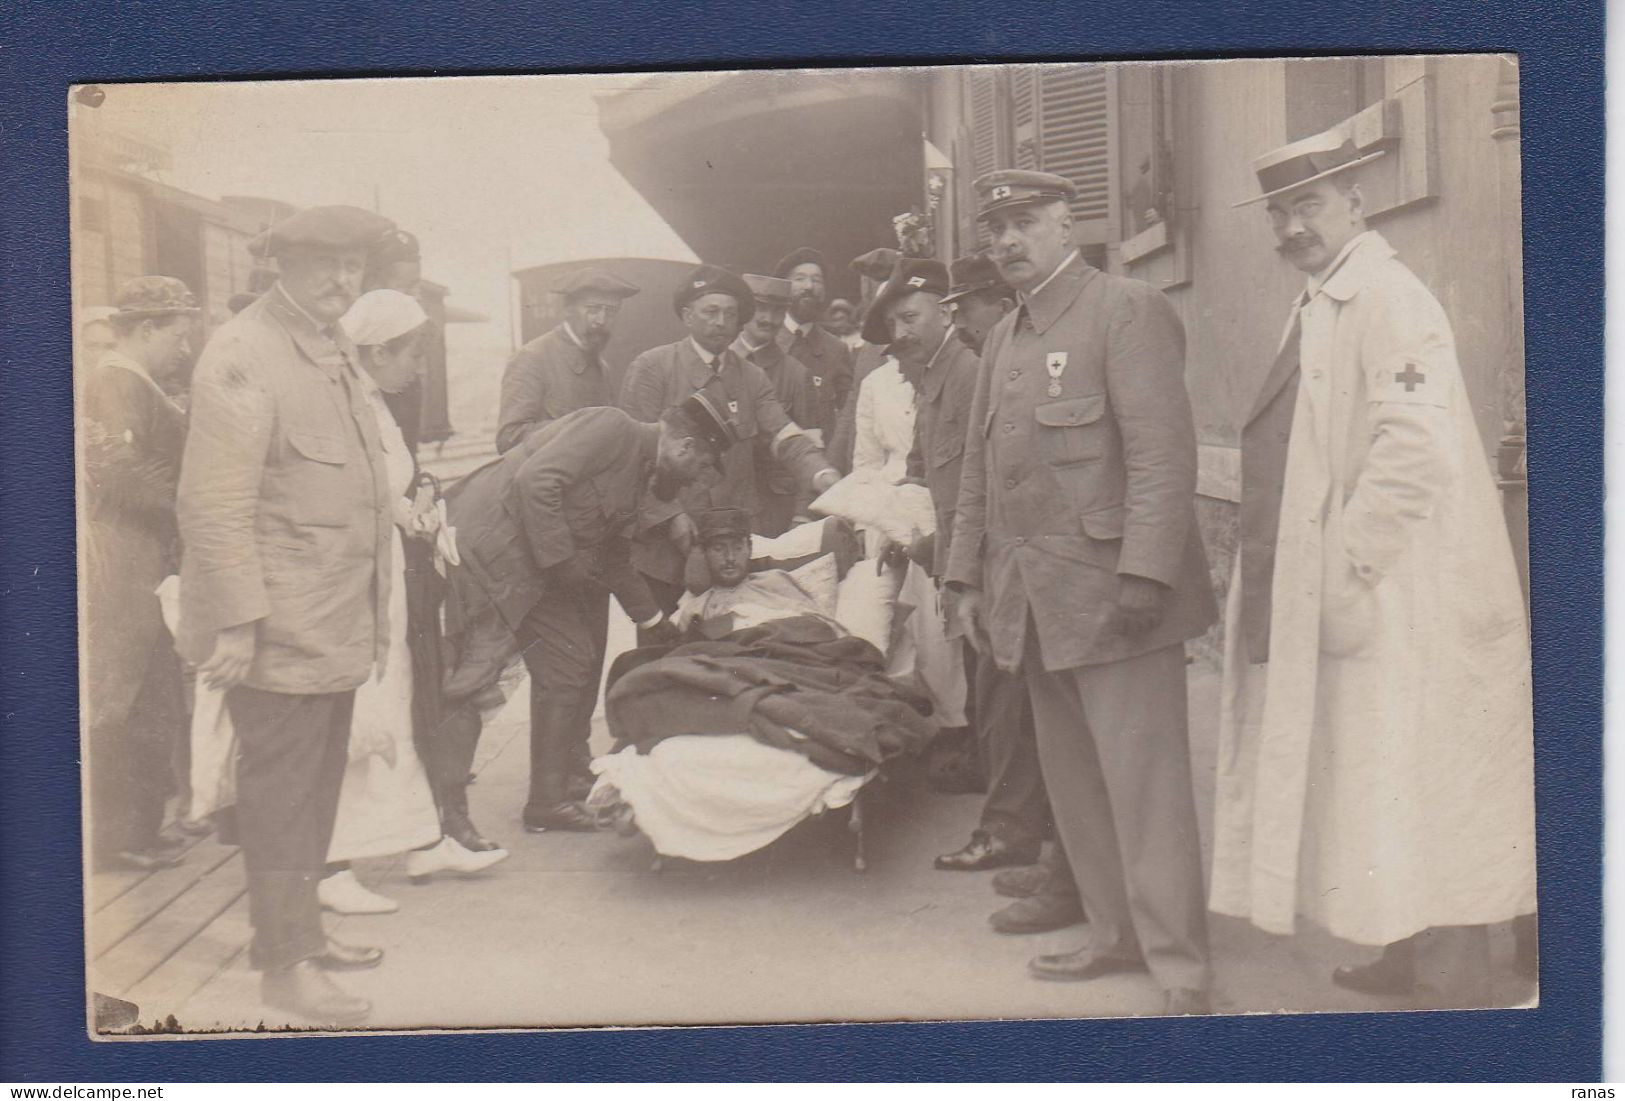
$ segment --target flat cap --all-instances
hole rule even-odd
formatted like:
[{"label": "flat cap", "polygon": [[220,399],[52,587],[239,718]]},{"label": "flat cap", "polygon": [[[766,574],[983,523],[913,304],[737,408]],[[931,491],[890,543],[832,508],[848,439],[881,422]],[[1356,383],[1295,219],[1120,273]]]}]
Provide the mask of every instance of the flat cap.
[{"label": "flat cap", "polygon": [[884,281],[889,277],[901,257],[901,253],[895,248],[884,247],[871,250],[853,259],[849,266],[852,270],[877,281]]},{"label": "flat cap", "polygon": [[722,538],[743,537],[749,538],[751,534],[751,515],[745,509],[731,506],[708,508],[694,517],[699,541],[703,544]]},{"label": "flat cap", "polygon": [[251,245],[251,250],[257,255],[274,257],[291,248],[301,247],[369,251],[388,233],[396,228],[391,220],[373,212],[352,206],[335,205],[306,208],[268,228]]},{"label": "flat cap", "polygon": [[791,298],[791,284],[789,280],[777,277],[748,274],[742,277],[757,301],[774,305],[787,305]]},{"label": "flat cap", "polygon": [[718,293],[733,296],[738,304],[741,318],[747,318],[753,315],[755,310],[754,296],[748,284],[736,274],[720,266],[704,264],[691,271],[674,293],[674,309],[681,316],[683,310],[690,302],[709,294]]},{"label": "flat cap", "polygon": [[808,263],[816,264],[826,276],[829,270],[826,259],[822,253],[814,248],[803,246],[792,251],[780,259],[774,268],[774,276],[784,278],[796,267]]},{"label": "flat cap", "polygon": [[717,466],[721,468],[725,454],[739,439],[730,420],[721,411],[727,406],[704,388],[694,392],[680,402],[679,407],[694,424],[700,435],[701,441],[707,445]]},{"label": "flat cap", "polygon": [[949,277],[947,269],[940,261],[916,258],[902,258],[890,277],[878,292],[865,317],[861,334],[864,340],[877,345],[891,344],[893,337],[887,312],[892,304],[913,293],[922,292],[943,296],[947,294],[949,287]]},{"label": "flat cap", "polygon": [[624,299],[637,295],[641,288],[601,268],[589,267],[578,269],[568,274],[552,288],[567,301],[588,293],[596,293],[618,299]]},{"label": "flat cap", "polygon": [[1014,299],[1015,293],[1004,281],[995,263],[987,255],[978,254],[954,259],[950,268],[950,291],[943,299],[943,303],[951,303],[968,295],[982,291],[992,291],[1002,293]]},{"label": "flat cap", "polygon": [[996,211],[1020,206],[1061,200],[1069,201],[1076,197],[1077,187],[1065,177],[1051,173],[1014,169],[1000,169],[983,175],[972,183],[979,202],[978,218],[983,218]]},{"label": "flat cap", "polygon": [[122,318],[151,318],[170,315],[193,314],[201,312],[197,300],[185,283],[179,279],[167,276],[152,275],[133,278],[121,287],[115,301],[116,308],[111,316]]}]

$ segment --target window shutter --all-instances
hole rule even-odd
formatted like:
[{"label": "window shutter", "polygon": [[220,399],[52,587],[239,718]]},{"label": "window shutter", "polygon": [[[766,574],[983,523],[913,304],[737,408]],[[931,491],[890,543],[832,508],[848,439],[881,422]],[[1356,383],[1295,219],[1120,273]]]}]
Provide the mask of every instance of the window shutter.
[{"label": "window shutter", "polygon": [[998,147],[998,99],[996,87],[997,69],[989,67],[968,69],[969,133],[971,172],[961,180],[963,209],[965,216],[962,240],[974,240],[976,247],[985,247],[989,242],[985,225],[975,218],[977,203],[971,184],[978,178],[997,167]]},{"label": "window shutter", "polygon": [[1072,207],[1079,244],[1101,243],[1111,239],[1113,205],[1111,199],[1112,184],[1109,157],[1111,141],[1111,92],[1106,64],[1071,64],[1041,67],[1036,73],[1039,105],[1038,126],[1041,170],[1066,176],[1079,188]]},{"label": "window shutter", "polygon": [[1038,66],[1019,66],[1012,70],[1011,88],[1013,123],[1014,168],[1024,170],[1040,170],[1040,131],[1037,107],[1039,96],[1039,83]]}]

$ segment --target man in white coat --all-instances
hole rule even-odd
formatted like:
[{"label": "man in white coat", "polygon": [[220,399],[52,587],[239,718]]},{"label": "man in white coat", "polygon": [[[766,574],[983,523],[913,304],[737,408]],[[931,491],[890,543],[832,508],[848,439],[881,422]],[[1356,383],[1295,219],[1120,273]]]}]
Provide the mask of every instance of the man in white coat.
[{"label": "man in white coat", "polygon": [[1383,152],[1363,155],[1336,129],[1267,154],[1253,164],[1280,254],[1308,277],[1271,370],[1243,426],[1241,543],[1228,607],[1211,908],[1279,934],[1291,934],[1299,916],[1350,942],[1384,948],[1375,963],[1337,969],[1333,980],[1353,990],[1409,996],[1419,1008],[1490,1005],[1488,925],[1535,912],[1532,717],[1528,630],[1512,549],[1443,308],[1379,234],[1366,228],[1358,178]]}]

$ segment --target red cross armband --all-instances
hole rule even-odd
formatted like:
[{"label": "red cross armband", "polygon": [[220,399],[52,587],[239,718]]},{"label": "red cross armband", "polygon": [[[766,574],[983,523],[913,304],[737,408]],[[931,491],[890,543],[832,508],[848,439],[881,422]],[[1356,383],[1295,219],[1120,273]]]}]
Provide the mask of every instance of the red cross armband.
[{"label": "red cross armband", "polygon": [[1398,354],[1384,357],[1367,377],[1370,401],[1374,402],[1425,405],[1444,407],[1449,404],[1453,369],[1440,365],[1439,357],[1422,354]]}]

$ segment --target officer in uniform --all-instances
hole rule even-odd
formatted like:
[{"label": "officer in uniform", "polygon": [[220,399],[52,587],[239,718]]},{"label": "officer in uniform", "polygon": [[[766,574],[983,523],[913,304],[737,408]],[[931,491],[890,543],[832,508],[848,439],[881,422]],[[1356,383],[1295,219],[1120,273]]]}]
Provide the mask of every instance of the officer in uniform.
[{"label": "officer in uniform", "polygon": [[1048,173],[1001,169],[974,183],[993,242],[991,255],[1022,301],[989,335],[972,410],[947,581],[959,590],[955,611],[966,635],[1004,671],[1026,677],[1043,773],[1060,837],[1091,923],[1091,943],[1078,951],[1037,957],[1028,967],[1039,978],[1077,980],[1147,967],[1164,993],[1167,1013],[1207,1012],[1210,975],[1201,866],[1188,756],[1184,641],[1202,634],[1217,616],[1194,512],[1197,446],[1183,376],[1184,332],[1170,303],[1149,285],[1092,269],[1072,242],[1071,182]]},{"label": "officer in uniform", "polygon": [[451,517],[465,566],[517,637],[530,678],[531,778],[523,819],[526,830],[591,830],[595,822],[578,801],[585,793],[588,736],[604,659],[609,598],[612,593],[630,618],[657,638],[670,626],[632,563],[635,545],[667,538],[682,487],[716,464],[734,439],[725,420],[702,395],[692,395],[657,414],[658,423],[641,423],[615,407],[580,409],[542,427],[496,461],[471,474],[455,497]]},{"label": "officer in uniform", "polygon": [[355,690],[387,659],[391,584],[392,498],[367,377],[339,321],[359,292],[369,248],[394,225],[379,215],[355,207],[331,206],[304,210],[273,226],[256,245],[279,263],[276,285],[213,333],[193,381],[190,423],[178,487],[177,515],[183,547],[179,649],[208,684],[223,689],[238,743],[236,825],[245,861],[253,939],[249,959],[264,971],[262,995],[269,1005],[327,1023],[359,1021],[371,1006],[332,983],[326,971],[376,966],[383,951],[337,944],[324,935],[317,893],[331,839],[346,762]]},{"label": "officer in uniform", "polygon": [[581,408],[614,404],[602,357],[625,299],[640,293],[638,287],[603,270],[588,267],[571,274],[556,290],[563,297],[564,317],[560,324],[521,348],[507,366],[502,380],[496,448],[504,453],[530,433],[550,421]]},{"label": "officer in uniform", "polygon": [[[746,321],[732,347],[734,353],[762,368],[791,419],[799,425],[809,424],[815,415],[807,369],[797,360],[785,353],[776,340],[790,302],[791,286],[788,280],[746,273],[743,278],[755,297],[754,316]],[[758,437],[756,445],[757,501],[755,520],[758,534],[774,538],[789,528],[796,516],[804,511],[811,498],[803,491],[799,492],[793,472],[781,468],[771,455],[767,440]]]},{"label": "officer in uniform", "polygon": [[852,362],[850,352],[842,340],[821,326],[828,297],[827,262],[817,249],[803,247],[794,250],[779,261],[772,274],[791,283],[791,298],[781,331],[776,335],[781,348],[806,366],[815,411],[812,422],[802,427],[818,430],[818,444],[823,447],[831,440],[840,411],[853,387]]},{"label": "officer in uniform", "polygon": [[674,540],[638,544],[636,549],[638,569],[646,576],[660,606],[670,614],[683,591],[688,552],[693,545],[693,525],[687,514],[720,505],[755,508],[757,439],[764,441],[773,459],[816,493],[828,488],[840,477],[800,425],[790,418],[762,367],[739,357],[730,347],[739,334],[742,318],[755,316],[754,294],[740,277],[720,267],[702,264],[680,284],[674,296],[674,308],[690,333],[685,339],[644,352],[630,364],[622,389],[620,406],[638,420],[654,420],[662,410],[696,391],[703,391],[728,422],[739,443],[727,450],[719,477],[687,489],[681,499],[685,514],[675,519]]}]

